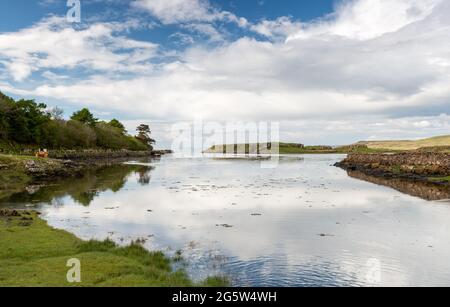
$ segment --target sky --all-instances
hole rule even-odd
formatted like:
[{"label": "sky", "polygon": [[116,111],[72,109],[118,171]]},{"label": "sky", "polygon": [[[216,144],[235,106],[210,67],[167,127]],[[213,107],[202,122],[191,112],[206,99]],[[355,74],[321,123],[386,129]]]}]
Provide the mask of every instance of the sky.
[{"label": "sky", "polygon": [[183,0],[81,0],[80,23],[67,19],[67,0],[2,0],[0,4],[0,91],[16,98],[25,98],[64,108],[66,117],[82,107],[89,107],[102,121],[117,118],[123,121],[130,132],[140,123],[149,123],[161,148],[171,146],[171,125],[178,122],[195,120],[229,122],[280,122],[282,141],[335,145],[352,143],[361,140],[390,139],[414,139],[450,133],[450,2],[443,0]]}]

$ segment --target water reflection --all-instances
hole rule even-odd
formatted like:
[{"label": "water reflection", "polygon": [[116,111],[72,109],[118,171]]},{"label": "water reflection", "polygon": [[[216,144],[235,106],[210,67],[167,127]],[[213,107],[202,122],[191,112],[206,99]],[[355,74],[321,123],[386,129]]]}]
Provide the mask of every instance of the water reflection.
[{"label": "water reflection", "polygon": [[390,187],[403,193],[408,194],[412,196],[419,197],[426,200],[450,200],[450,185],[440,185],[435,183],[419,181],[408,180],[399,178],[388,178],[376,177],[368,175],[358,171],[348,171],[348,174],[350,177],[362,180],[376,184],[385,186]]},{"label": "water reflection", "polygon": [[80,176],[76,178],[68,178],[60,180],[55,184],[30,185],[22,192],[13,194],[7,199],[2,202],[11,204],[50,203],[60,203],[60,199],[65,197],[70,196],[74,203],[87,207],[98,197],[103,193],[109,191],[116,193],[124,188],[130,175],[137,175],[140,184],[144,186],[149,184],[151,179],[150,173],[154,169],[151,166],[139,165],[115,164],[117,165],[107,165],[93,168],[88,170]]},{"label": "water reflection", "polygon": [[[232,280],[234,285],[255,286],[415,286],[444,286],[450,284],[450,223],[450,207],[440,202],[427,201],[401,193],[393,189],[348,177],[346,171],[330,166],[343,158],[338,155],[317,155],[298,157],[283,157],[276,169],[261,169],[260,161],[240,159],[235,160],[207,158],[199,159],[174,159],[170,157],[148,163],[136,163],[96,171],[85,178],[73,179],[51,187],[42,188],[34,193],[20,193],[3,203],[10,206],[36,205],[52,226],[70,231],[84,239],[104,239],[108,237],[122,244],[138,238],[144,239],[146,248],[162,250],[170,255],[181,249],[188,264],[186,270],[197,280],[211,274],[226,273]],[[374,271],[374,263],[379,264],[379,271]]]}]

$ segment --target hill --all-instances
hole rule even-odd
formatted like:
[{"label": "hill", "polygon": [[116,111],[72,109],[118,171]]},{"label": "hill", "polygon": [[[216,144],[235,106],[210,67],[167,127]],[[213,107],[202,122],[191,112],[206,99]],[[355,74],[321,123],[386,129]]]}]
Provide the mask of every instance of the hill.
[{"label": "hill", "polygon": [[[337,147],[325,146],[304,146],[303,144],[291,143],[279,143],[279,154],[305,154],[338,153],[376,153],[389,152],[410,151],[414,150],[436,152],[450,152],[450,135],[446,135],[418,140],[404,140],[382,141],[362,141],[355,144]],[[217,145],[208,149],[203,153],[220,154],[225,152],[228,154],[270,154],[275,152],[268,149],[266,144],[261,144],[258,153],[258,148],[256,144],[238,144],[236,145]]]},{"label": "hill", "polygon": [[[259,145],[259,150],[257,144],[247,144],[225,145],[220,145],[214,146],[206,150],[204,153],[218,154],[222,154],[225,152],[228,154],[272,154],[276,153],[285,154],[328,153],[332,153],[337,151],[330,146],[304,146],[303,144],[291,143],[273,143],[271,148],[268,148],[268,144],[264,143]],[[279,145],[279,152],[276,152],[276,145]]]},{"label": "hill", "polygon": [[425,139],[415,140],[405,140],[383,141],[367,141],[359,142],[358,145],[365,145],[371,149],[381,149],[398,151],[402,151],[415,150],[423,148],[429,148],[448,147],[450,150],[450,135],[443,136],[439,136]]}]

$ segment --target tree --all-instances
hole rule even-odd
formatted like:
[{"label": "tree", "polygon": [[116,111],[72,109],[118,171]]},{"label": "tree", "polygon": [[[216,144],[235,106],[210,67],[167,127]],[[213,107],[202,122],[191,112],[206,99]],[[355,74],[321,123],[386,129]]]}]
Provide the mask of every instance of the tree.
[{"label": "tree", "polygon": [[94,127],[99,119],[95,118],[93,114],[87,108],[83,108],[83,109],[79,111],[74,113],[71,118],[72,120],[81,122],[92,127]]},{"label": "tree", "polygon": [[19,143],[32,144],[32,143],[37,144],[41,143],[45,138],[46,132],[44,128],[45,125],[50,119],[49,115],[43,111],[48,107],[43,103],[38,104],[33,100],[23,100],[23,99],[13,104],[13,105],[6,115],[8,121],[9,137],[14,141]]},{"label": "tree", "polygon": [[156,143],[156,141],[150,137],[151,133],[151,131],[149,125],[142,124],[137,127],[137,130],[138,134],[136,137],[138,140],[147,146],[151,149],[153,149],[153,147],[152,145]]},{"label": "tree", "polygon": [[116,119],[112,119],[114,120],[111,120],[108,124],[111,126],[120,130],[122,134],[126,134],[127,132],[124,125],[119,121]]},{"label": "tree", "polygon": [[70,120],[66,121],[62,118],[63,110],[59,108],[48,109],[45,104],[37,103],[33,100],[17,100],[0,93],[0,141],[13,149],[14,146],[24,146],[32,148],[37,146],[50,149],[75,149],[94,148],[117,149],[127,149],[133,151],[143,151],[152,149],[151,145],[155,142],[150,136],[151,132],[149,126],[143,125],[138,128],[139,133],[137,137],[128,135],[123,124],[116,119],[106,122],[99,122],[87,108],[74,113]]},{"label": "tree", "polygon": [[8,114],[14,107],[15,102],[9,97],[0,92],[0,138],[4,138],[4,139],[8,138],[9,126],[9,121]]},{"label": "tree", "polygon": [[48,112],[53,120],[63,120],[64,110],[61,108],[57,106],[52,108]]}]

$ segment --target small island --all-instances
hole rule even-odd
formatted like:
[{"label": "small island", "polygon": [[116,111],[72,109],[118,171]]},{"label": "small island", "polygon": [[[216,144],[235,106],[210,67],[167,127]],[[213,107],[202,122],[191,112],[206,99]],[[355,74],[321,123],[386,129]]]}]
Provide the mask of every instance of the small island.
[{"label": "small island", "polygon": [[383,141],[362,141],[354,144],[341,146],[328,146],[324,145],[314,146],[308,146],[298,143],[275,143],[216,145],[203,152],[209,154],[244,155],[248,156],[279,154],[283,155],[298,154],[347,154],[347,157],[335,165],[349,171],[357,171],[375,177],[410,179],[416,181],[423,181],[443,185],[448,185],[450,180],[450,135],[417,140]]}]

